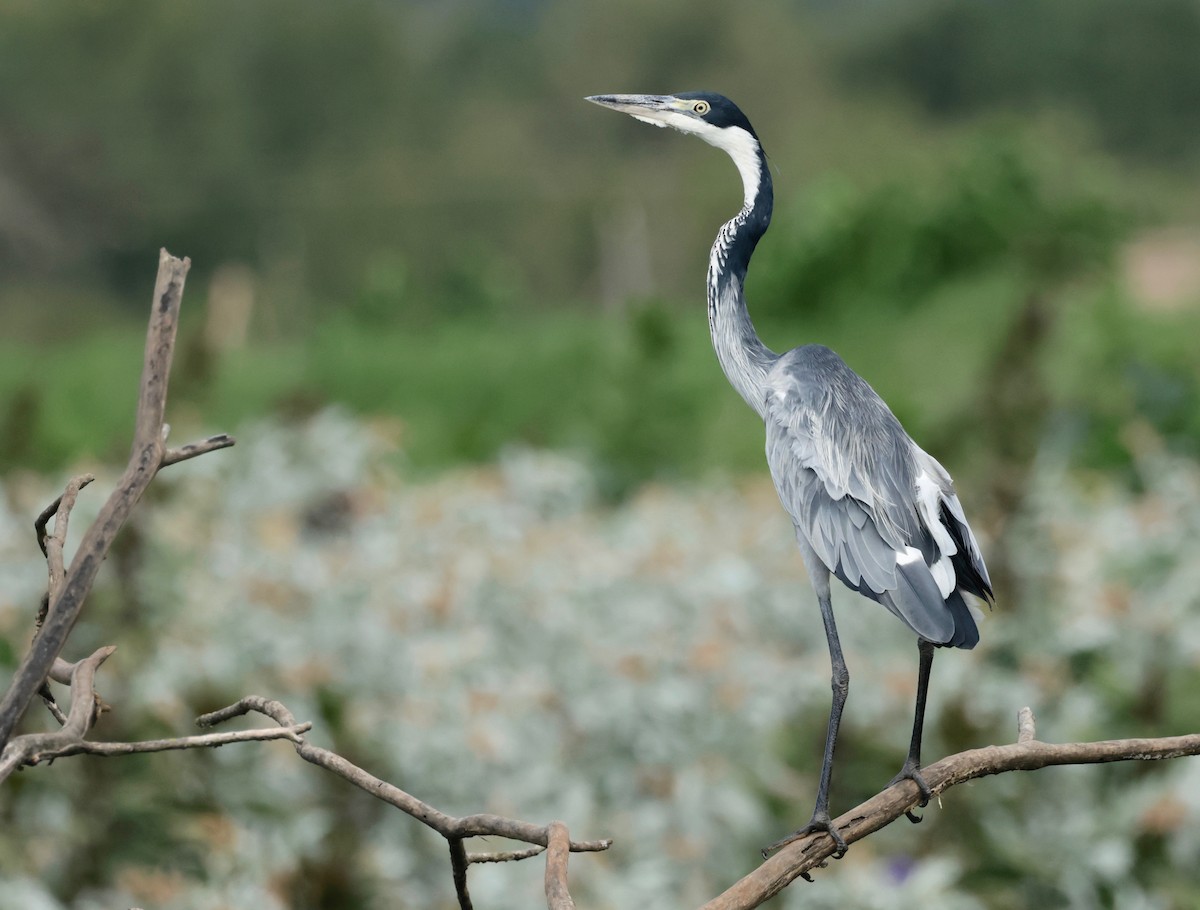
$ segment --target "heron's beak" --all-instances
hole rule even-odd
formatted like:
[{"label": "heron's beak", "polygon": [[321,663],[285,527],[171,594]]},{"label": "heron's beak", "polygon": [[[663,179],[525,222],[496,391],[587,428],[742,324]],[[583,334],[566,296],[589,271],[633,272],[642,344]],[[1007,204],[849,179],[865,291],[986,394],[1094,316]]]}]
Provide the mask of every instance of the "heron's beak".
[{"label": "heron's beak", "polygon": [[682,113],[687,110],[686,104],[669,95],[621,94],[588,96],[585,100],[628,114],[641,121],[660,127],[665,127],[672,124],[668,122],[672,115]]}]

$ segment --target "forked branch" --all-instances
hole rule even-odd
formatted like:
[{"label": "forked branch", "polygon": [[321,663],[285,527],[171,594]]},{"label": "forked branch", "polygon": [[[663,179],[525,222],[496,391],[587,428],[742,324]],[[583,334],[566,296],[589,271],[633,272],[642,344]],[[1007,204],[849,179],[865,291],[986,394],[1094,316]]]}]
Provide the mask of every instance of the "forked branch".
[{"label": "forked branch", "polygon": [[[612,840],[573,841],[561,821],[540,825],[494,815],[451,816],[367,772],[338,754],[311,744],[303,737],[312,725],[298,722],[281,702],[251,695],[232,705],[196,719],[199,726],[210,727],[255,711],[270,718],[276,726],[241,731],[129,743],[88,742],[84,737],[94,721],[97,699],[91,687],[96,667],[113,651],[106,647],[77,665],[73,679],[71,717],[62,731],[14,738],[0,763],[0,780],[18,764],[31,764],[76,754],[116,755],[218,746],[238,742],[287,739],[302,759],[334,773],[365,792],[397,808],[443,836],[449,845],[452,875],[460,909],[472,907],[467,885],[467,869],[472,863],[515,861],[546,853],[545,893],[548,910],[575,910],[567,885],[567,860],[569,853],[607,850]],[[989,775],[1060,765],[1162,759],[1200,755],[1200,734],[1158,738],[1056,744],[1037,741],[1032,712],[1026,707],[1019,715],[1017,744],[988,746],[951,755],[921,770],[935,797],[958,784]],[[809,871],[825,865],[835,848],[828,835],[807,835],[784,847],[737,883],[704,905],[700,910],[746,910],[759,906]],[[919,795],[916,785],[906,780],[882,792],[835,820],[840,832],[848,843],[859,841],[918,807]],[[463,842],[471,836],[498,836],[535,845],[529,849],[499,853],[469,854]]]},{"label": "forked branch", "polygon": [[163,466],[233,444],[232,437],[219,436],[175,450],[166,449],[164,417],[169,373],[174,350],[183,287],[191,260],[175,258],[162,249],[148,329],[136,414],[134,440],[130,459],[119,482],[84,537],[68,570],[62,570],[62,549],[71,502],[86,480],[74,481],[53,508],[57,520],[53,536],[45,538],[45,527],[50,515],[39,518],[39,542],[49,562],[50,578],[46,599],[34,641],[0,701],[0,749],[6,745],[34,695],[43,689],[81,612],[96,575],[115,538],[150,482]]},{"label": "forked branch", "polygon": [[[395,786],[378,778],[339,755],[297,737],[292,741],[297,754],[306,761],[332,772],[367,793],[399,809],[444,837],[450,849],[452,876],[461,910],[469,910],[472,906],[467,886],[467,868],[473,862],[513,861],[533,857],[547,848],[546,897],[550,910],[573,908],[566,884],[567,852],[602,852],[611,846],[613,840],[572,841],[561,821],[540,825],[496,815],[480,814],[458,817],[448,815]],[[289,710],[279,702],[256,696],[248,696],[235,704],[197,719],[199,726],[210,726],[251,711],[262,713],[284,727],[296,723]],[[536,850],[474,856],[466,852],[464,839],[477,836],[495,836],[535,845]]]},{"label": "forked branch", "polygon": [[[97,717],[99,700],[94,689],[95,670],[115,649],[107,646],[76,665],[72,676],[72,707],[63,730],[15,737],[0,756],[0,783],[15,770],[71,755],[88,754],[110,756],[198,748],[210,748],[240,742],[287,739],[303,759],[332,772],[367,793],[399,809],[446,838],[450,851],[452,876],[460,908],[467,910],[472,906],[467,885],[467,869],[472,863],[515,861],[546,853],[546,897],[549,910],[573,910],[574,905],[567,889],[567,857],[570,852],[597,852],[610,848],[612,840],[572,841],[563,822],[540,825],[496,815],[450,816],[389,783],[378,778],[338,754],[306,742],[303,735],[311,729],[311,723],[298,723],[283,703],[258,696],[247,696],[235,704],[197,718],[197,726],[210,727],[253,712],[267,716],[277,725],[250,730],[127,743],[94,742],[85,739]],[[464,841],[473,836],[495,836],[535,845],[529,850],[472,855],[466,852]]]}]

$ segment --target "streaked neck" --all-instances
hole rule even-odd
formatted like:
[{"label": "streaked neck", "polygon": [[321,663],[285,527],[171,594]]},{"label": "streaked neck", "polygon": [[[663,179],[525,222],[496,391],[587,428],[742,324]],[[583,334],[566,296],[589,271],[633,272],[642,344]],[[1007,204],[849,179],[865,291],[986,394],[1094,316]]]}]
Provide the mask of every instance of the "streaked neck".
[{"label": "streaked neck", "polygon": [[710,141],[728,153],[741,173],[744,190],[744,204],[738,214],[721,228],[711,250],[707,286],[710,332],[718,360],[731,385],[760,417],[765,417],[765,397],[763,388],[766,375],[778,356],[764,345],[754,329],[745,301],[744,282],[750,260],[757,244],[769,225],[773,206],[773,190],[767,163],[757,140],[742,130],[731,131],[724,141]]}]

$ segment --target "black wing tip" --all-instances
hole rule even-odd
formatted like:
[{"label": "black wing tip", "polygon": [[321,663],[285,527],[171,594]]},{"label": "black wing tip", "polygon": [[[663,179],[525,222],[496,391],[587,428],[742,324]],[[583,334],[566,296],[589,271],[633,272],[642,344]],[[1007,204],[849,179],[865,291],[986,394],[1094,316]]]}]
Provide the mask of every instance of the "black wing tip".
[{"label": "black wing tip", "polygon": [[947,647],[954,647],[969,650],[974,648],[980,642],[980,633],[975,619],[959,591],[955,589],[946,600],[946,606],[954,620],[955,631],[950,640],[943,644]]}]

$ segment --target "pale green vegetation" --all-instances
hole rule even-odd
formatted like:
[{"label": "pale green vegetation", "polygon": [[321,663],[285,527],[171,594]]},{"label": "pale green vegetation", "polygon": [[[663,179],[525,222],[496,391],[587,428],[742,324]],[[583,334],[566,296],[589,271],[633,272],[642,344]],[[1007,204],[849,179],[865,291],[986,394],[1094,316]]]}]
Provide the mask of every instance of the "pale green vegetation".
[{"label": "pale green vegetation", "polygon": [[[139,515],[74,642],[83,651],[120,634],[120,652],[104,667],[104,697],[120,707],[98,729],[114,739],[184,734],[190,717],[251,692],[268,692],[317,725],[313,737],[452,812],[493,811],[536,819],[565,816],[580,835],[619,837],[612,855],[575,858],[572,885],[581,907],[695,906],[751,867],[762,843],[789,830],[810,807],[828,703],[828,660],[813,600],[768,480],[646,487],[615,508],[603,505],[592,469],[573,458],[513,448],[491,467],[459,470],[416,484],[391,468],[392,432],[326,411],[293,427],[249,425],[238,448],[161,479],[159,500]],[[257,745],[112,760],[64,759],[11,780],[0,847],[0,909],[60,906],[49,895],[75,891],[68,906],[453,907],[442,840],[297,759],[286,745]],[[1033,705],[1042,737],[1063,741],[1182,732],[1200,727],[1200,616],[1194,604],[1198,565],[1189,555],[1200,526],[1200,474],[1194,464],[1150,448],[1136,460],[1140,497],[1103,478],[1081,483],[1048,457],[1032,478],[1038,496],[1009,532],[1021,569],[1019,603],[1009,597],[985,620],[978,650],[938,654],[928,729],[929,756],[1016,737],[1016,709]],[[780,907],[1182,907],[1196,897],[1200,838],[1200,764],[1187,760],[1153,766],[1064,768],[992,778],[950,791],[917,828],[898,822],[783,899]],[[843,809],[871,795],[896,772],[906,746],[915,672],[915,643],[876,605],[846,593],[836,597],[852,682],[833,800]],[[43,580],[29,550],[26,513],[54,490],[50,482],[16,491],[2,521],[0,633],[19,643]],[[531,864],[474,870],[476,906],[504,909],[538,904],[540,868]]]}]

